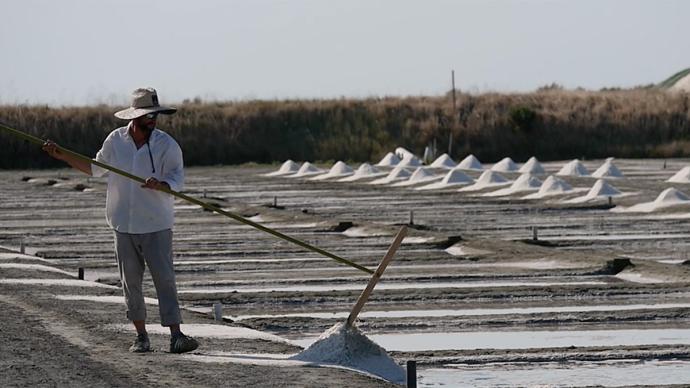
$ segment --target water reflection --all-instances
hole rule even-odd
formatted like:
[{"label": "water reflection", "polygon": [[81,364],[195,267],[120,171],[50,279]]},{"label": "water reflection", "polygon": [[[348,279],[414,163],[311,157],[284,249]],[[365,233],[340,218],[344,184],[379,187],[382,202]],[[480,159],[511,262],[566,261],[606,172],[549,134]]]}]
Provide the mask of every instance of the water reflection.
[{"label": "water reflection", "polygon": [[447,368],[424,369],[418,371],[418,387],[513,387],[536,386],[563,387],[575,385],[582,386],[601,386],[612,387],[646,385],[655,386],[671,384],[685,385],[690,383],[690,362],[677,360],[623,361],[595,363],[588,362],[544,363],[473,365],[451,365]]}]

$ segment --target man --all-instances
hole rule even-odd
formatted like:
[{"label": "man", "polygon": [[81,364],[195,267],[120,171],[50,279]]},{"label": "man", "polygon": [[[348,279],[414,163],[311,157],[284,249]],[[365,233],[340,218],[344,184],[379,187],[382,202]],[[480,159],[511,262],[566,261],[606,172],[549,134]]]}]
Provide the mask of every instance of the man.
[{"label": "man", "polygon": [[[116,256],[127,309],[127,317],[132,321],[138,335],[130,350],[137,353],[150,351],[150,343],[145,325],[146,309],[142,288],[144,269],[148,265],[157,293],[161,324],[171,329],[170,353],[190,352],[199,346],[196,340],[183,334],[180,329],[181,318],[177,295],[172,255],[172,230],[174,218],[173,197],[161,190],[165,189],[178,191],[182,189],[184,176],[182,152],[179,146],[171,136],[155,127],[158,114],[173,114],[177,109],[159,106],[156,90],[149,88],[140,88],[133,91],[131,107],[114,113],[117,118],[129,120],[129,124],[111,132],[96,155],[96,160],[141,177],[148,177],[144,185],[114,173],[108,174],[106,209],[107,224],[114,229]],[[48,141],[42,148],[52,157],[64,161],[74,168],[94,176],[103,176],[108,170],[61,152],[54,142]]]}]

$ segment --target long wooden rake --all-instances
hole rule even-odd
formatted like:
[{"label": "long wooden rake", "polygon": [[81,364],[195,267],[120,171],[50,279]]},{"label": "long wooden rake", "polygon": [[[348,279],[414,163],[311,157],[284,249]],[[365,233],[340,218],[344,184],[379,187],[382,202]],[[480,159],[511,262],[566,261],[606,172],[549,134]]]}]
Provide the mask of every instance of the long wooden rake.
[{"label": "long wooden rake", "polygon": [[[252,221],[232,212],[224,210],[219,207],[182,193],[168,189],[162,189],[162,191],[188,202],[198,205],[208,210],[225,216],[241,223],[245,224],[274,236],[302,247],[306,249],[317,253],[370,274],[374,274],[374,271],[370,269],[334,254],[300,240],[282,233],[275,230]],[[143,184],[145,179],[90,158],[60,146],[57,146],[60,151],[108,170],[119,175],[123,176]],[[41,146],[45,143],[45,140],[7,126],[0,123],[0,128],[8,133],[25,140]]]}]

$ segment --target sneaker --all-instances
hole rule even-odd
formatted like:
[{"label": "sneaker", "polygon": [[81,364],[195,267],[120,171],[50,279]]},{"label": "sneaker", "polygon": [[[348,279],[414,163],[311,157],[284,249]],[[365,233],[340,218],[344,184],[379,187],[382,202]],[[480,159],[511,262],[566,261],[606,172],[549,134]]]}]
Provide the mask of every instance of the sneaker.
[{"label": "sneaker", "polygon": [[137,335],[137,337],[133,345],[129,348],[130,352],[137,353],[142,353],[150,351],[150,342],[147,333],[142,333]]},{"label": "sneaker", "polygon": [[171,336],[170,351],[172,353],[183,353],[193,351],[199,347],[198,341],[191,337],[185,335],[181,333]]}]

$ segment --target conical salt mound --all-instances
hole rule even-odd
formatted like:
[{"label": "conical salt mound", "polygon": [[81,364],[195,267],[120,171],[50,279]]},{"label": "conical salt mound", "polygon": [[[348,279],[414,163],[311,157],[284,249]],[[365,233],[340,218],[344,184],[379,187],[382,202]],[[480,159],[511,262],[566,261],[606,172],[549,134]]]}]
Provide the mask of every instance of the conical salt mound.
[{"label": "conical salt mound", "polygon": [[545,170],[543,168],[541,164],[536,157],[532,156],[528,160],[518,171],[521,173],[540,174],[545,174]]},{"label": "conical salt mound", "polygon": [[406,154],[403,158],[398,165],[398,166],[409,167],[417,167],[422,165],[423,164],[421,160],[419,158],[412,154]]},{"label": "conical salt mound", "polygon": [[507,185],[510,181],[495,171],[488,170],[483,172],[473,185],[459,189],[458,191],[477,191],[482,189],[496,186]]},{"label": "conical salt mound", "polygon": [[353,175],[337,180],[340,182],[349,182],[358,180],[363,179],[372,178],[388,174],[386,172],[382,172],[375,167],[367,163],[362,163],[354,173]]},{"label": "conical salt mound", "polygon": [[586,197],[591,198],[597,197],[616,196],[622,194],[619,190],[615,188],[602,179],[598,179],[590,190],[586,195]]},{"label": "conical salt mound", "polygon": [[295,174],[289,175],[286,177],[301,177],[313,175],[318,174],[323,172],[323,170],[315,166],[309,162],[305,162]]},{"label": "conical salt mound", "polygon": [[356,328],[342,323],[338,323],[327,331],[314,343],[300,353],[290,359],[308,362],[337,365],[364,371],[395,383],[402,384],[406,382],[406,371],[393,360],[384,349],[366,337]]},{"label": "conical salt mound", "polygon": [[674,188],[668,188],[661,192],[653,202],[640,203],[627,208],[612,209],[613,212],[640,212],[647,213],[662,209],[679,205],[687,205],[690,201],[690,197],[684,193]]},{"label": "conical salt mound", "polygon": [[542,185],[542,181],[537,178],[531,174],[527,173],[519,176],[513,183],[510,187],[511,189],[516,190],[522,191],[527,190],[536,190]]},{"label": "conical salt mound", "polygon": [[441,178],[441,175],[436,175],[427,168],[423,167],[418,167],[412,174],[409,179],[401,182],[396,183],[391,186],[397,187],[410,186],[436,180]]},{"label": "conical salt mound", "polygon": [[535,191],[542,185],[542,181],[535,176],[531,174],[522,174],[512,183],[510,187],[499,190],[489,193],[482,195],[488,197],[493,197],[509,195],[516,193],[527,191]]},{"label": "conical salt mound", "polygon": [[456,167],[456,163],[450,157],[447,153],[444,153],[435,160],[430,166],[431,167],[452,169]]},{"label": "conical salt mound", "polygon": [[684,167],[675,174],[670,178],[666,181],[668,182],[679,183],[690,183],[690,166],[685,166],[687,167]]},{"label": "conical salt mound", "polygon": [[599,200],[624,195],[619,190],[609,184],[603,179],[596,180],[596,182],[588,192],[586,195],[580,197],[564,200],[563,203],[581,203],[588,202],[594,200]]},{"label": "conical salt mound", "polygon": [[567,192],[572,190],[572,186],[563,180],[557,177],[551,175],[546,178],[539,190],[538,193],[541,194],[562,193]]},{"label": "conical salt mound", "polygon": [[453,169],[446,174],[441,181],[420,187],[415,190],[425,190],[440,189],[473,183],[475,181],[462,171],[458,169]]},{"label": "conical salt mound", "polygon": [[608,158],[592,175],[592,177],[601,178],[620,178],[624,176],[617,167],[613,163],[613,158]]},{"label": "conical salt mound", "polygon": [[507,183],[508,181],[506,178],[499,174],[493,171],[485,171],[485,172],[481,174],[476,183],[483,184],[484,184]]},{"label": "conical salt mound", "polygon": [[292,174],[296,173],[299,169],[299,165],[293,161],[288,159],[288,160],[283,163],[279,169],[279,170],[272,172],[264,174],[264,176],[276,176]]},{"label": "conical salt mound", "polygon": [[660,193],[658,197],[655,199],[654,203],[659,205],[664,204],[675,204],[680,202],[684,202],[690,200],[690,197],[684,193],[674,188],[668,188]]},{"label": "conical salt mound", "polygon": [[523,199],[533,199],[567,193],[573,191],[572,186],[563,180],[550,174],[544,181],[537,192],[523,197]]},{"label": "conical salt mound", "polygon": [[396,165],[400,163],[400,158],[392,152],[388,152],[377,164],[377,166],[388,167],[396,166]]},{"label": "conical salt mound", "polygon": [[464,170],[483,170],[483,167],[480,161],[472,154],[470,154],[461,161],[456,167],[456,168]]},{"label": "conical salt mound", "polygon": [[471,178],[462,171],[457,169],[453,169],[446,174],[440,183],[450,184],[454,183],[459,184],[472,183],[475,181]]},{"label": "conical salt mound", "polygon": [[517,164],[509,157],[505,157],[500,161],[493,165],[491,168],[492,171],[501,172],[513,172],[518,170],[519,168]]},{"label": "conical salt mound", "polygon": [[396,167],[385,177],[369,182],[369,184],[378,185],[387,184],[392,182],[406,179],[410,177],[411,175],[410,171],[400,166]]},{"label": "conical salt mound", "polygon": [[574,159],[563,166],[555,175],[562,176],[589,176],[590,174],[586,168],[578,159]]},{"label": "conical salt mound", "polygon": [[348,165],[341,161],[337,161],[326,174],[319,175],[315,177],[311,178],[311,180],[321,180],[333,178],[338,178],[348,176],[353,174],[353,169]]}]

